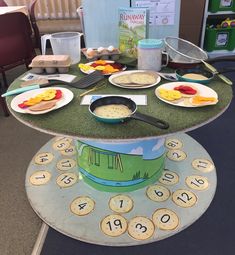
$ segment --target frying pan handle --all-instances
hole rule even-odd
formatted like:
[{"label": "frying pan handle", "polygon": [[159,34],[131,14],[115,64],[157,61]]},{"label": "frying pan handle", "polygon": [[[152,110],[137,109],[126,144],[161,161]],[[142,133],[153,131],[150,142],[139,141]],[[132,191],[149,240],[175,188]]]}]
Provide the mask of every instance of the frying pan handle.
[{"label": "frying pan handle", "polygon": [[152,117],[148,115],[143,114],[138,112],[136,112],[130,116],[131,118],[142,121],[157,127],[161,129],[167,129],[169,128],[169,124],[166,122],[162,120]]},{"label": "frying pan handle", "polygon": [[205,60],[206,62],[211,63],[225,61],[235,61],[235,56],[221,56],[219,57],[209,58]]}]

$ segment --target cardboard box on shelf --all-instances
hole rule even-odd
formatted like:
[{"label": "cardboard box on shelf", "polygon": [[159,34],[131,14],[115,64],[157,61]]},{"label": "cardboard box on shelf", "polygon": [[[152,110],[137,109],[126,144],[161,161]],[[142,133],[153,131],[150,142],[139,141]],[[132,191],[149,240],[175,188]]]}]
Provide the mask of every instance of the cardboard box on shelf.
[{"label": "cardboard box on shelf", "polygon": [[181,5],[180,24],[179,37],[189,41],[199,46],[200,46],[201,28],[202,28],[204,12],[205,4],[206,0],[200,0],[202,1],[194,0],[189,0],[191,1],[185,0],[181,0]]}]

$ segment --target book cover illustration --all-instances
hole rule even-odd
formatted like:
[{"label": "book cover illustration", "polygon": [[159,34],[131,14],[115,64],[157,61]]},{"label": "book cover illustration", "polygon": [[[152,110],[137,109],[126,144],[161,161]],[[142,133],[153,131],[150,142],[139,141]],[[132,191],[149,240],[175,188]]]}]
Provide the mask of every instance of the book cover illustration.
[{"label": "book cover illustration", "polygon": [[120,50],[125,56],[133,58],[137,58],[137,49],[138,41],[142,39],[147,38],[148,34],[149,16],[149,10],[146,8],[119,8],[119,48]]}]

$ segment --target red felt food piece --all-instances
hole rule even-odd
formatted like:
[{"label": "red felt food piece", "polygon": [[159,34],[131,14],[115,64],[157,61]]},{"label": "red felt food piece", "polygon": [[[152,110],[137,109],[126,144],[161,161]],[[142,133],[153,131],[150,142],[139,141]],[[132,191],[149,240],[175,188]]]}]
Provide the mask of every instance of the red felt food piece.
[{"label": "red felt food piece", "polygon": [[54,98],[52,99],[60,99],[62,96],[62,91],[60,90],[56,90],[56,94]]},{"label": "red felt food piece", "polygon": [[22,102],[24,103],[18,104],[18,108],[19,107],[22,109],[24,109],[28,107],[29,106],[25,105],[25,102],[27,101]]},{"label": "red felt food piece", "polygon": [[193,95],[197,93],[197,91],[191,87],[189,86],[184,85],[180,85],[180,86],[174,88],[174,90],[180,91],[180,92],[184,94],[188,94]]}]

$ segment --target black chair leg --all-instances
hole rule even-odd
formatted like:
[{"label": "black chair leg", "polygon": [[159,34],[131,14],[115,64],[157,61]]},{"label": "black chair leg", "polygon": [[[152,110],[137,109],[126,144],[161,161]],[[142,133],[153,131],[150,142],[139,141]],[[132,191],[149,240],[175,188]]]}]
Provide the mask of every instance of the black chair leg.
[{"label": "black chair leg", "polygon": [[9,116],[9,114],[5,100],[5,99],[0,96],[0,103],[4,113],[4,116],[7,117]]},{"label": "black chair leg", "polygon": [[3,110],[4,114],[4,116],[8,117],[9,116],[9,112],[6,104],[5,98],[1,97],[2,92],[1,83],[0,81],[0,104]]},{"label": "black chair leg", "polygon": [[4,71],[2,71],[3,82],[6,89],[8,88],[8,83],[6,77],[6,75]]}]

